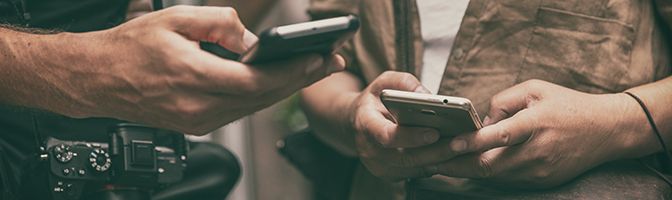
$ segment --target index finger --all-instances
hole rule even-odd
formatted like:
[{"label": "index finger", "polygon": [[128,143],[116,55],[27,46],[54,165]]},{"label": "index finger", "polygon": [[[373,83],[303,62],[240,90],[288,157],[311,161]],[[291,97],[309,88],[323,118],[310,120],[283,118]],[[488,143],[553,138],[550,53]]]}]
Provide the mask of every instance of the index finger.
[{"label": "index finger", "polygon": [[189,59],[192,63],[197,71],[198,77],[198,82],[202,82],[200,86],[211,92],[236,95],[253,96],[259,96],[270,94],[276,96],[291,93],[312,83],[336,71],[341,71],[344,67],[344,62],[330,62],[324,65],[324,60],[322,56],[315,54],[298,57],[262,66],[251,66],[242,63],[221,58],[201,50],[197,50],[198,52],[191,55]]},{"label": "index finger", "polygon": [[257,40],[256,36],[246,29],[242,22],[241,22],[235,9],[228,7],[186,6],[174,6],[159,12],[168,13],[171,18],[170,24],[175,31],[194,41],[206,41],[218,44],[227,49],[239,54],[245,52]]},{"label": "index finger", "polygon": [[457,136],[453,138],[450,144],[450,149],[457,154],[461,154],[473,152],[483,152],[497,147],[510,146],[522,143],[528,140],[537,130],[536,123],[535,124],[536,118],[531,115],[529,108],[516,113],[513,117],[505,119],[493,125],[485,127],[481,129],[473,134],[466,134]]}]

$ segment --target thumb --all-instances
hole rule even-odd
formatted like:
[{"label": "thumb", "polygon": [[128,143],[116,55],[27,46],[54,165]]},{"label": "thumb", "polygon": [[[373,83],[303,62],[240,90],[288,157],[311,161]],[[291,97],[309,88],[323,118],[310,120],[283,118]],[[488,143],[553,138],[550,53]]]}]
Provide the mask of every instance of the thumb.
[{"label": "thumb", "polygon": [[172,17],[171,26],[173,30],[193,41],[205,41],[218,44],[223,47],[238,54],[245,52],[250,46],[256,42],[257,38],[254,34],[247,30],[240,20],[235,9],[228,7],[214,7],[192,6],[174,6],[161,11]]},{"label": "thumb", "polygon": [[379,76],[371,83],[370,87],[371,91],[370,92],[376,95],[380,95],[384,89],[392,89],[396,90],[417,92],[424,93],[431,93],[427,89],[422,86],[420,81],[413,75],[408,73],[402,72],[387,71]]}]

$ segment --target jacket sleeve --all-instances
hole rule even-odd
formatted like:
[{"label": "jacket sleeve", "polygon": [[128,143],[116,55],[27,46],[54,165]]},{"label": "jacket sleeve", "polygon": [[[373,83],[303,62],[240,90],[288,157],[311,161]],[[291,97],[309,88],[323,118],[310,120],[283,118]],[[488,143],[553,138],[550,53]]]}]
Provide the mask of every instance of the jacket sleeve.
[{"label": "jacket sleeve", "polygon": [[[333,17],[348,15],[359,15],[359,10],[360,0],[311,0],[308,12],[312,19],[315,20]],[[351,39],[345,43],[336,53],[344,57],[346,61],[346,70],[352,73],[362,79],[363,76],[360,67],[359,67],[354,47],[354,39]]]},{"label": "jacket sleeve", "polygon": [[[667,27],[663,29],[669,31],[667,32],[672,32],[672,0],[654,0],[655,5],[655,9],[658,13],[657,14],[661,19],[662,24]],[[672,44],[667,44],[671,46],[672,46]],[[670,66],[670,69],[672,69],[672,66]]]},{"label": "jacket sleeve", "polygon": [[657,11],[660,17],[662,17],[662,21],[669,27],[671,27],[672,23],[672,0],[655,0],[656,11]]}]

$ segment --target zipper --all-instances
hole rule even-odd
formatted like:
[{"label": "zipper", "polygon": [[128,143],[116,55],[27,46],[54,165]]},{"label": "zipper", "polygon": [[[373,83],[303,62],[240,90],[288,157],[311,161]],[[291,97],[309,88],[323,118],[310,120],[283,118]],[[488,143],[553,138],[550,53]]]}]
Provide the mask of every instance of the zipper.
[{"label": "zipper", "polygon": [[396,53],[397,61],[397,66],[399,70],[415,74],[415,51],[413,43],[413,33],[411,29],[412,19],[409,15],[409,9],[415,1],[411,0],[391,0],[394,8],[395,34]]}]

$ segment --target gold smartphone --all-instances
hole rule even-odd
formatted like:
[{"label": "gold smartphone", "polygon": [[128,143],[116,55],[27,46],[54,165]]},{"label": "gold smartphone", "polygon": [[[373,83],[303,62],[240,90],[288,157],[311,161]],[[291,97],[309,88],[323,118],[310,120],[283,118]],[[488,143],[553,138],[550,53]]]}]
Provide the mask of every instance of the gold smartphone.
[{"label": "gold smartphone", "polygon": [[452,136],[475,131],[482,128],[482,123],[470,100],[465,98],[439,95],[426,94],[386,89],[382,91],[380,98],[382,102],[391,114],[397,124],[404,126],[429,127],[438,130],[442,136]]}]

